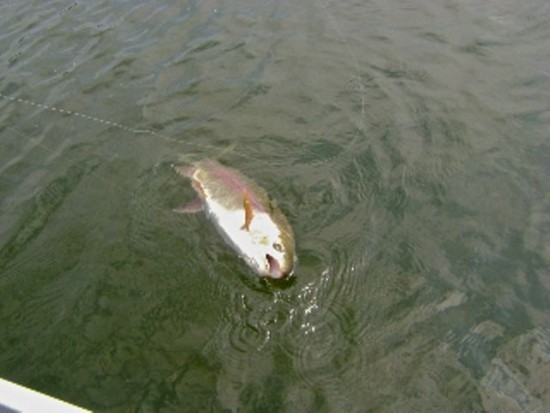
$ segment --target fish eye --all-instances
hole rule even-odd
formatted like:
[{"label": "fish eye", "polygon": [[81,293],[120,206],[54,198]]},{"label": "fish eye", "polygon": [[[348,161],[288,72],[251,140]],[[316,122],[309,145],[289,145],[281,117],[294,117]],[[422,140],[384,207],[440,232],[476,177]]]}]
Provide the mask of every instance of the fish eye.
[{"label": "fish eye", "polygon": [[276,251],[281,252],[283,251],[282,245],[278,243],[273,243],[272,246]]}]

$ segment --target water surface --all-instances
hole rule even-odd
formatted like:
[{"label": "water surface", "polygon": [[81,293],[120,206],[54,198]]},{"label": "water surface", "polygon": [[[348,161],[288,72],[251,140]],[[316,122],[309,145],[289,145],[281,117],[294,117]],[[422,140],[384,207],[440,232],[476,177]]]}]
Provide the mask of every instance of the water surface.
[{"label": "water surface", "polygon": [[[96,411],[402,412],[504,411],[535,412],[549,407],[550,343],[550,166],[549,128],[550,118],[550,5],[545,1],[422,1],[412,4],[396,1],[177,1],[143,2],[119,1],[3,1],[0,13],[0,376]],[[299,264],[294,278],[281,288],[260,282],[223,241],[204,217],[175,215],[171,210],[193,197],[193,190],[172,170],[172,163],[222,155],[222,161],[254,178],[276,199],[296,231]]]}]

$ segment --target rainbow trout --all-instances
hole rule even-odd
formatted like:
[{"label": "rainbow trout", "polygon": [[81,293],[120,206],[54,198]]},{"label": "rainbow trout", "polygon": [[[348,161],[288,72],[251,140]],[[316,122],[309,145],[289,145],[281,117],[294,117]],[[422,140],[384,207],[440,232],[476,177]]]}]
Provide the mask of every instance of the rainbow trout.
[{"label": "rainbow trout", "polygon": [[189,178],[199,198],[184,206],[173,210],[180,213],[190,213],[205,211],[220,233],[233,248],[257,274],[264,277],[283,278],[291,274],[296,261],[293,231],[286,218],[264,189],[238,171],[211,160],[204,160],[189,166],[176,166],[175,170],[184,177]]}]

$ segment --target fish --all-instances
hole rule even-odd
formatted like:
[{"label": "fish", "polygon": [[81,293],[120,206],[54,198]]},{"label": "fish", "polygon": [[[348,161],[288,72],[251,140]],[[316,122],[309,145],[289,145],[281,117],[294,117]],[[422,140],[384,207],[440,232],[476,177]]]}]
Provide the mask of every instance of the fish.
[{"label": "fish", "polygon": [[213,159],[205,159],[189,165],[177,165],[173,167],[180,176],[191,180],[191,184],[197,194],[198,198],[179,208],[173,210],[178,213],[194,213],[204,211],[218,231],[227,242],[257,275],[270,278],[281,279],[292,275],[296,264],[295,242],[294,233],[287,219],[275,202],[262,187],[236,169],[225,166]]}]

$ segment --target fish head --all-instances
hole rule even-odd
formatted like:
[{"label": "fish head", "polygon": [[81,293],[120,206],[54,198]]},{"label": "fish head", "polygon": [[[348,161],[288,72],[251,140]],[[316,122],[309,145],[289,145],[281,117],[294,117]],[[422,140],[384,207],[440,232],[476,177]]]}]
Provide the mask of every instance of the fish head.
[{"label": "fish head", "polygon": [[279,279],[285,278],[291,274],[294,268],[295,261],[294,242],[292,234],[287,234],[283,232],[275,226],[268,225],[262,228],[255,227],[250,233],[253,247],[249,252],[247,260],[252,267],[262,276]]}]

